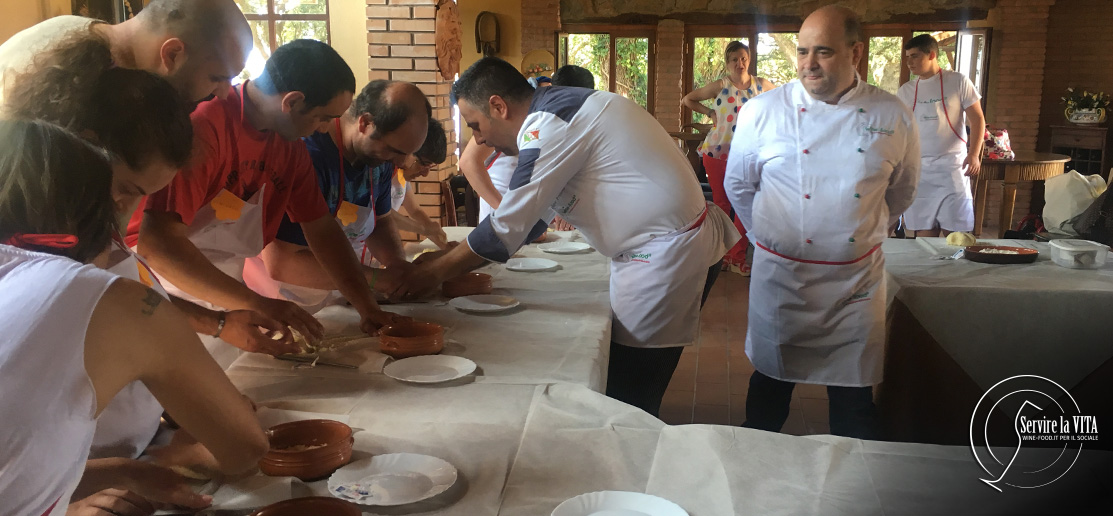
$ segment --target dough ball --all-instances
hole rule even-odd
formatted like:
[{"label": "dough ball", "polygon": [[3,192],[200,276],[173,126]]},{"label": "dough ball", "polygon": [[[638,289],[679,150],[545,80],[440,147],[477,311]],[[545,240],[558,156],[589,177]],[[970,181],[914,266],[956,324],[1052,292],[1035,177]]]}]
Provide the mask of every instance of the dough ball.
[{"label": "dough ball", "polygon": [[977,240],[975,236],[969,233],[961,232],[952,232],[947,236],[946,241],[947,245],[964,247],[967,246],[972,246],[976,244]]}]

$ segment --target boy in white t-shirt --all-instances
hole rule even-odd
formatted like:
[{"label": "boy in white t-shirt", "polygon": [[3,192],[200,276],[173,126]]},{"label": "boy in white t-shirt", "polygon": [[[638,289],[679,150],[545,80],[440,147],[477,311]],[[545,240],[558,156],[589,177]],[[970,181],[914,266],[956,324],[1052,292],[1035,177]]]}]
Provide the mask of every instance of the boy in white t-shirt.
[{"label": "boy in white t-shirt", "polygon": [[427,138],[422,146],[412,157],[406,168],[397,168],[391,179],[391,198],[392,210],[389,215],[398,231],[410,231],[427,237],[442,249],[447,249],[449,244],[445,233],[440,224],[429,217],[421,208],[415,196],[416,185],[411,186],[414,179],[427,176],[432,169],[447,159],[447,143],[446,134],[442,125],[434,119],[429,119]]},{"label": "boy in white t-shirt", "polygon": [[899,87],[898,96],[912,110],[920,132],[922,157],[921,177],[915,201],[903,214],[906,229],[914,232],[916,236],[933,237],[952,232],[973,230],[973,211],[970,179],[980,171],[985,121],[980,102],[980,95],[970,80],[960,73],[942,69],[938,61],[939,43],[929,35],[924,34],[911,39],[904,47],[911,73],[918,77]]}]

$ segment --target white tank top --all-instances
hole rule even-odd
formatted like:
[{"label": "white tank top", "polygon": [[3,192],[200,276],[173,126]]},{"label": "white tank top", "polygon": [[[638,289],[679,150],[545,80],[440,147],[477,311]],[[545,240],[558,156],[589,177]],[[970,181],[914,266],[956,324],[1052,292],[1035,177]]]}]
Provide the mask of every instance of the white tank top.
[{"label": "white tank top", "polygon": [[[163,408],[142,382],[136,381],[125,386],[108,404],[98,418],[94,438],[89,455],[90,459],[114,457],[137,458],[154,438],[159,428]],[[121,244],[117,244],[120,261],[106,270],[125,278],[144,284],[168,299],[168,295],[145,262],[136,254]]]},{"label": "white tank top", "polygon": [[62,515],[82,474],[95,428],[96,394],[84,366],[84,340],[93,310],[110,284],[119,277],[108,272],[64,258],[0,245],[0,362],[0,419],[7,424],[0,424],[0,514],[38,516],[45,514]]}]

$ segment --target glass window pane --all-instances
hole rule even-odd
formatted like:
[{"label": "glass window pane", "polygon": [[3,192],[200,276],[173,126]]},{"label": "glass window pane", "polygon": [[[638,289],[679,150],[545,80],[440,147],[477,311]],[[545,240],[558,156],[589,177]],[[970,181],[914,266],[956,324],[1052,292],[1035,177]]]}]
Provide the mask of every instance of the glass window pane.
[{"label": "glass window pane", "polygon": [[649,38],[616,38],[615,42],[616,62],[616,71],[615,92],[637,103],[643,107],[647,107],[649,44]]},{"label": "glass window pane", "polygon": [[564,63],[583,67],[591,71],[595,79],[595,89],[605,91],[609,90],[609,48],[610,36],[606,34],[569,34],[566,39],[566,51],[567,59]]},{"label": "glass window pane", "polygon": [[235,0],[244,14],[257,14],[264,15],[268,14],[268,0]]},{"label": "glass window pane", "polygon": [[269,44],[270,40],[269,26],[267,21],[263,20],[249,20],[248,23],[252,30],[253,44],[253,49],[248,57],[245,68],[239,77],[243,80],[251,79],[259,76],[263,71],[265,64],[271,53]]},{"label": "glass window pane", "polygon": [[898,91],[902,62],[903,46],[903,38],[899,36],[891,37],[869,37],[869,53],[867,65],[867,82],[895,95]]},{"label": "glass window pane", "polygon": [[298,39],[313,39],[328,43],[329,41],[327,22],[322,20],[318,21],[294,20],[280,20],[275,23],[277,35],[277,44],[280,46],[285,43]]},{"label": "glass window pane", "polygon": [[[274,0],[274,6],[276,14],[327,14],[327,0]],[[264,4],[266,0],[262,0]]]},{"label": "glass window pane", "polygon": [[757,56],[757,75],[767,79],[778,85],[783,85],[797,78],[796,58],[797,54],[797,33],[762,33],[758,35]]},{"label": "glass window pane", "polygon": [[[744,44],[749,45],[749,40],[745,37],[738,38],[726,37],[693,38],[693,79],[692,84],[694,89],[702,87],[711,82],[726,76],[724,54],[726,46],[732,41],[740,41]],[[693,112],[691,122],[701,124],[712,123],[703,113]],[[703,102],[709,105],[712,100]]]}]

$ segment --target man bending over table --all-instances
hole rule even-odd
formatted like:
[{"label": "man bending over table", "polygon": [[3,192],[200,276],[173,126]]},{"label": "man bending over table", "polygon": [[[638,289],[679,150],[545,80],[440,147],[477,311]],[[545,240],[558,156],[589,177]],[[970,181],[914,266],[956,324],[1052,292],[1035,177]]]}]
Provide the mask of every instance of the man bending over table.
[{"label": "man bending over table", "polygon": [[721,210],[709,210],[689,164],[657,121],[639,105],[616,94],[580,88],[558,87],[532,89],[524,77],[508,62],[489,57],[480,60],[463,73],[453,88],[454,99],[477,141],[519,159],[500,206],[472,232],[466,242],[441,257],[414,267],[395,297],[408,297],[428,292],[445,280],[490,262],[506,262],[517,249],[547,228],[539,219],[550,209],[579,229],[593,247],[611,259],[610,298],[614,320],[606,394],[657,415],[666,388],[684,347],[697,340],[702,292],[717,263],[740,236]]}]

